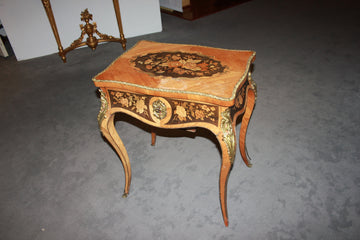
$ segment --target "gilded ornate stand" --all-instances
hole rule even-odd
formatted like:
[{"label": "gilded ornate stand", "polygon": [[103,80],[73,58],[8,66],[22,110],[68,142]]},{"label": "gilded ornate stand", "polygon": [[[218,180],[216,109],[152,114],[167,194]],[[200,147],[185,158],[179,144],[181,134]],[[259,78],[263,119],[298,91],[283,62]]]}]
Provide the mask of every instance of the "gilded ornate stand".
[{"label": "gilded ornate stand", "polygon": [[[62,60],[66,63],[66,53],[79,47],[87,45],[89,47],[93,50],[97,47],[98,43],[105,42],[120,42],[124,50],[126,49],[126,40],[123,33],[119,4],[118,0],[113,0],[113,3],[117,20],[119,30],[120,34],[120,38],[118,38],[108,35],[100,33],[97,29],[96,23],[90,23],[90,20],[92,20],[92,14],[90,14],[86,8],[81,14],[81,21],[85,21],[85,25],[80,24],[81,34],[79,38],[73,41],[73,43],[67,48],[63,49],[60,39],[55,20],[51,6],[50,0],[42,0],[43,5],[44,7],[54,34],[58,47],[59,52],[58,53]],[[86,33],[88,37],[87,37],[86,41],[82,41]],[[94,37],[95,33],[99,38]]]},{"label": "gilded ornate stand", "polygon": [[[141,41],[134,47],[114,61],[108,68],[93,78],[95,86],[100,88],[101,98],[101,107],[98,117],[99,126],[102,133],[118,153],[123,165],[125,173],[125,184],[124,197],[128,196],[131,179],[131,169],[127,151],[114,126],[114,115],[118,112],[123,112],[151,126],[169,129],[192,129],[199,127],[208,129],[217,137],[222,151],[222,159],[219,184],[221,208],[225,225],[228,226],[228,218],[226,200],[227,179],[235,158],[236,144],[235,124],[238,117],[242,116],[242,120],[239,137],[240,153],[246,165],[251,167],[246,151],[245,142],[248,124],[255,104],[256,94],[256,86],[249,71],[251,65],[255,59],[255,51],[237,51],[190,45],[168,44],[145,41]],[[152,144],[155,144],[155,133],[152,133]]]}]

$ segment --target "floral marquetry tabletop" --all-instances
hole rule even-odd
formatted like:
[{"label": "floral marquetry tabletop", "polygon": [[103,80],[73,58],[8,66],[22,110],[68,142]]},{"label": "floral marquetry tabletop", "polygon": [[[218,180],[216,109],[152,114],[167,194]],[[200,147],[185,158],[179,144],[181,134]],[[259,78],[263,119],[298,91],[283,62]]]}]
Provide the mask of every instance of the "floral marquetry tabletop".
[{"label": "floral marquetry tabletop", "polygon": [[137,93],[154,95],[176,97],[183,99],[194,99],[198,98],[208,103],[216,103],[230,106],[234,104],[236,92],[246,79],[251,64],[255,59],[255,51],[230,50],[193,45],[170,44],[147,41],[140,41],[135,46],[115,60],[109,67],[92,79],[96,86],[100,87],[112,85],[118,89],[123,87],[124,89],[133,91]]},{"label": "floral marquetry tabletop", "polygon": [[158,53],[150,53],[144,56],[139,56],[133,61],[136,67],[155,76],[167,76],[175,78],[183,77],[184,78],[193,78],[198,77],[211,76],[215,74],[224,72],[225,67],[221,65],[220,61],[214,60],[207,56],[202,56],[198,54],[194,53],[174,52],[160,52]]}]

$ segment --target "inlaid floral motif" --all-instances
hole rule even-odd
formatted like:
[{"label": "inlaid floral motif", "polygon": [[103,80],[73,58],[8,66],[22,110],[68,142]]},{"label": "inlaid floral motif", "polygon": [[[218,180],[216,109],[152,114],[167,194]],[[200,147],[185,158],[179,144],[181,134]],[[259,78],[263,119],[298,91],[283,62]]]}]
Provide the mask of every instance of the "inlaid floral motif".
[{"label": "inlaid floral motif", "polygon": [[138,95],[134,94],[121,92],[117,91],[110,91],[109,90],[111,103],[113,107],[121,107],[127,109],[140,115],[141,116],[145,117],[149,117],[148,108],[147,103],[146,105],[147,97],[147,96]]},{"label": "inlaid floral motif", "polygon": [[235,107],[238,108],[242,108],[243,104],[244,106],[245,95],[246,87],[242,87],[238,93],[235,99]]},{"label": "inlaid floral motif", "polygon": [[235,103],[230,109],[231,117],[232,117],[239,112],[243,111],[246,103],[246,92],[249,84],[247,83],[249,82],[245,82],[243,86],[239,89],[235,97]]},{"label": "inlaid floral motif", "polygon": [[218,125],[218,107],[213,105],[204,104],[185,101],[169,99],[156,100],[152,102],[153,97],[145,95],[109,90],[110,101],[111,107],[121,107],[149,120],[154,121],[154,117],[159,120],[163,120],[167,118],[166,123],[169,124],[181,124],[189,122],[206,122]]},{"label": "inlaid floral motif", "polygon": [[[134,101],[136,101],[136,112],[140,113],[141,115],[146,109],[147,111],[147,106],[145,104],[144,99],[139,99]],[[141,97],[144,98],[146,97]]]},{"label": "inlaid floral motif", "polygon": [[188,121],[208,121],[214,123],[216,122],[217,116],[217,108],[214,106],[203,104],[193,103],[191,102],[173,101],[173,103],[176,107],[175,111],[174,112],[174,116],[173,121],[183,122]]},{"label": "inlaid floral motif", "polygon": [[176,105],[175,115],[177,115],[177,118],[181,121],[186,121],[187,113],[184,107],[179,105],[177,107]]},{"label": "inlaid floral motif", "polygon": [[221,62],[210,58],[211,57],[200,55],[195,53],[175,52],[161,52],[157,53],[150,53],[146,55],[137,57],[132,61],[135,65],[135,67],[140,69],[148,73],[158,76],[181,77],[190,78],[207,76],[211,76],[215,74],[224,72],[226,67],[221,64]]}]

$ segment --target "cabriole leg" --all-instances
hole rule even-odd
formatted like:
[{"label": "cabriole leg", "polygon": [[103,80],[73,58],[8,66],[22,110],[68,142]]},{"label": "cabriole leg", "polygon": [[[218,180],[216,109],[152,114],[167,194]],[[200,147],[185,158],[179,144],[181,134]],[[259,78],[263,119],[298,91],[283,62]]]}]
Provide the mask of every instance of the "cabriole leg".
[{"label": "cabriole leg", "polygon": [[220,203],[225,226],[228,226],[227,202],[227,183],[230,171],[232,167],[234,161],[235,155],[235,134],[233,126],[230,115],[230,111],[231,110],[227,109],[221,114],[222,116],[220,128],[221,128],[221,133],[216,136],[220,144],[222,152],[222,161],[220,173],[219,185]]},{"label": "cabriole leg", "polygon": [[125,185],[123,197],[125,198],[128,195],[131,181],[131,168],[129,158],[125,147],[115,128],[114,123],[114,119],[115,113],[110,114],[110,109],[108,108],[108,104],[105,93],[100,89],[101,99],[101,108],[98,117],[99,126],[102,133],[105,138],[106,138],[117,153],[121,161],[124,168],[125,178]]},{"label": "cabriole leg", "polygon": [[255,92],[253,89],[249,88],[247,95],[245,112],[242,119],[240,130],[239,139],[239,143],[240,153],[245,164],[249,167],[253,166],[252,165],[249,160],[248,155],[246,149],[246,135],[250,118],[252,114],[254,108],[255,102]]}]

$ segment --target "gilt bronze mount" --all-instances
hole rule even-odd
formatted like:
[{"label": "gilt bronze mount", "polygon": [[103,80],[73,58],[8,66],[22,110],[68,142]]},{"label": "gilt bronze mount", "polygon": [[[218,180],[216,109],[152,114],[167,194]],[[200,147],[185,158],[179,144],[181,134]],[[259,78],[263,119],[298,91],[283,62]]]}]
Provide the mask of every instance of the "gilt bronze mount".
[{"label": "gilt bronze mount", "polygon": [[[97,24],[94,22],[91,23],[93,15],[89,13],[88,9],[85,9],[81,14],[81,21],[85,22],[85,25],[80,23],[81,34],[79,38],[73,41],[69,47],[63,49],[60,39],[55,20],[51,6],[50,0],[42,0],[42,2],[49,20],[55,38],[57,43],[59,52],[58,53],[65,64],[66,60],[66,56],[67,52],[86,45],[93,50],[95,50],[98,44],[102,42],[120,42],[124,51],[126,48],[126,40],[123,33],[119,4],[118,0],[113,0],[114,9],[116,14],[117,22],[120,34],[120,38],[118,38],[108,35],[100,33],[97,29]],[[88,37],[87,37],[86,41],[83,40],[86,33]],[[95,33],[98,37],[98,38],[94,36]]]}]

